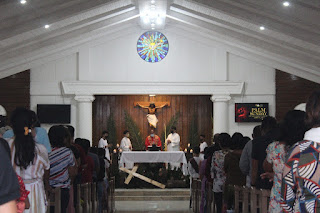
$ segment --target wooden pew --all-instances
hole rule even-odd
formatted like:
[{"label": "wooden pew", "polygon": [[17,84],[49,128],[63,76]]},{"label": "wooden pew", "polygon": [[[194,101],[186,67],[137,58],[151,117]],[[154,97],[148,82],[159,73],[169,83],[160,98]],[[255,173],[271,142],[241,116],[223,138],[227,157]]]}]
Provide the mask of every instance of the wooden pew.
[{"label": "wooden pew", "polygon": [[77,196],[76,212],[79,213],[83,213],[83,209],[81,203],[81,185],[79,184],[77,184],[77,192],[76,196]]},{"label": "wooden pew", "polygon": [[61,213],[61,190],[60,188],[56,188],[52,190],[54,191],[49,195],[48,200],[48,204],[49,204],[47,209],[47,213],[50,213],[50,207],[54,206],[54,212],[57,213]]},{"label": "wooden pew", "polygon": [[213,187],[212,183],[208,182],[206,184],[206,204],[207,212],[214,213],[215,213],[214,201],[213,197],[214,199],[213,191]]},{"label": "wooden pew", "polygon": [[91,198],[92,202],[91,200],[92,206],[92,212],[97,212],[98,210],[98,205],[97,190],[97,185],[94,181],[94,183],[92,183],[91,190]]}]

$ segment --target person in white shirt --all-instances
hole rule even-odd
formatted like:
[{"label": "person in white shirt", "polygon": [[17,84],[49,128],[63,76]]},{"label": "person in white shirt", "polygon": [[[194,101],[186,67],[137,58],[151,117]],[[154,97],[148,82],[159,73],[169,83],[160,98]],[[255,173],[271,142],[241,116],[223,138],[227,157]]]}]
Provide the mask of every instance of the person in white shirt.
[{"label": "person in white shirt", "polygon": [[131,142],[129,138],[130,135],[128,130],[125,130],[123,134],[124,134],[124,136],[121,141],[120,148],[121,149],[123,150],[121,151],[132,151],[132,146]]},{"label": "person in white shirt", "polygon": [[102,133],[102,137],[99,141],[98,146],[98,148],[101,148],[105,149],[105,157],[107,160],[108,161],[106,166],[109,167],[110,159],[110,157],[109,146],[111,149],[112,145],[113,144],[108,144],[107,138],[109,133],[107,132],[109,131],[103,131]]},{"label": "person in white shirt", "polygon": [[200,147],[199,145],[200,149],[200,159],[203,160],[204,160],[204,150],[207,146],[208,147],[207,141],[206,143],[205,140],[205,135],[201,134],[203,135],[200,135]]},{"label": "person in white shirt", "polygon": [[[166,140],[167,146],[167,151],[180,151],[180,137],[176,130],[176,128],[174,125],[171,129],[171,133],[168,136]],[[178,169],[180,166],[180,164],[178,163],[170,163],[171,169]]]},{"label": "person in white shirt", "polygon": [[[128,151],[132,151],[132,146],[131,142],[129,138],[130,135],[128,130],[125,130],[123,134],[124,134],[124,136],[121,141],[120,145],[120,149],[124,152]],[[126,162],[125,167],[129,169],[133,168],[134,164],[132,163],[127,163]]]}]

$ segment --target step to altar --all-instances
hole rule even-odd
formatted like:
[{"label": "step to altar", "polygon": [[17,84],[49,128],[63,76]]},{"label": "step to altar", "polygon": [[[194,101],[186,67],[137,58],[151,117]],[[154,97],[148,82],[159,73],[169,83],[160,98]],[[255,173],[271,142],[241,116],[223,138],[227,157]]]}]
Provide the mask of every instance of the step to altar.
[{"label": "step to altar", "polygon": [[190,197],[190,190],[188,189],[116,189],[115,192],[115,201],[164,201],[168,200],[175,201],[181,201],[185,200],[189,201]]},{"label": "step to altar", "polygon": [[190,191],[189,189],[115,189],[115,201],[116,213],[151,213],[156,212],[179,213],[192,213],[191,209],[189,209]]}]

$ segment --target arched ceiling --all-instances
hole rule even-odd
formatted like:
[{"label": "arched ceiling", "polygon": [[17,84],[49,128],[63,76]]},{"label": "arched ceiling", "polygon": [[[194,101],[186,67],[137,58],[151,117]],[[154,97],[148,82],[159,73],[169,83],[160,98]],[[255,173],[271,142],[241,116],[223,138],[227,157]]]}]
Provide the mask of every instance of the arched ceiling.
[{"label": "arched ceiling", "polygon": [[[155,0],[155,4],[165,6],[166,22],[196,31],[215,40],[237,49],[239,53],[244,52],[248,55],[254,56],[262,62],[273,64],[277,68],[320,83],[320,0],[290,0],[290,7],[283,7],[283,1],[277,0],[195,0],[191,1],[183,0]],[[76,46],[111,32],[115,26],[120,27],[130,23],[138,24],[141,8],[152,0],[44,0],[27,0],[26,4],[22,5],[19,0],[1,0],[0,5],[0,78],[29,68],[38,63],[45,57],[59,54],[63,51],[69,51]],[[259,30],[259,26],[265,26],[264,32]],[[50,28],[44,29],[44,24],[49,24]]]}]

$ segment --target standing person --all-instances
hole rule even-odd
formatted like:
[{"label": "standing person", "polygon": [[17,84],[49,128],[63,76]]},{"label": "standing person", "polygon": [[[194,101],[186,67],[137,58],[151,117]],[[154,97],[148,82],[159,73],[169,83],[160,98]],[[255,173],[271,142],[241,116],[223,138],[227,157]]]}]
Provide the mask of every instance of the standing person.
[{"label": "standing person", "polygon": [[49,192],[49,183],[50,165],[48,157],[48,152],[44,146],[35,142],[31,133],[32,124],[32,115],[30,111],[24,108],[17,108],[12,114],[11,118],[11,122],[13,129],[15,137],[9,140],[8,143],[11,150],[11,155],[13,167],[16,172],[24,181],[26,190],[30,191],[29,198],[30,205],[30,209],[23,212],[27,213],[46,212],[46,198],[45,189]]},{"label": "standing person", "polygon": [[4,145],[8,146],[7,145],[7,143],[4,139],[0,139],[1,140],[0,145],[0,200],[0,212],[7,213],[17,213],[17,209],[16,200],[20,197],[20,193],[18,180],[14,170],[13,169],[10,161],[10,157],[8,151]]},{"label": "standing person", "polygon": [[265,172],[263,168],[263,163],[265,159],[267,154],[266,151],[268,145],[274,141],[278,140],[279,134],[279,130],[277,122],[275,118],[270,116],[269,116],[265,118],[264,118],[261,124],[261,130],[262,136],[253,140],[252,143],[252,158],[251,181],[251,185],[254,186],[259,189],[271,189],[272,187],[272,182],[271,182],[267,179],[263,179],[261,178],[261,174],[265,173]]},{"label": "standing person", "polygon": [[305,112],[297,110],[292,110],[287,113],[283,121],[280,126],[281,135],[280,136],[279,141],[272,142],[267,149],[267,156],[264,163],[264,169],[267,173],[262,174],[262,177],[270,177],[271,181],[273,178],[273,186],[271,190],[270,200],[269,205],[268,212],[273,213],[279,213],[283,211],[280,205],[280,198],[281,188],[282,174],[284,167],[284,163],[287,149],[299,141],[302,140],[306,129],[304,123]]},{"label": "standing person", "polygon": [[[251,158],[252,154],[252,140],[250,140],[245,146],[242,152],[240,159],[239,166],[242,173],[246,175],[246,185],[247,187],[251,187],[251,174],[252,162]],[[261,125],[259,125],[254,127],[252,135],[253,140],[259,137],[261,137]]]},{"label": "standing person", "polygon": [[[180,138],[179,134],[178,134],[175,126],[172,126],[171,131],[171,132],[168,136],[166,142],[168,144],[167,146],[167,150],[170,151],[180,151]],[[180,167],[180,163],[170,163],[171,169],[172,170],[176,170]]]},{"label": "standing person", "polygon": [[126,130],[123,132],[124,136],[121,141],[120,148],[121,149],[123,150],[121,151],[132,151],[132,145],[130,139],[129,140],[130,134],[128,130]]},{"label": "standing person", "polygon": [[110,163],[110,155],[109,148],[113,147],[112,146],[112,144],[108,144],[108,140],[107,139],[109,134],[108,131],[103,131],[102,134],[101,140],[100,138],[98,145],[98,148],[102,148],[105,149],[105,158],[106,158],[108,162],[106,166],[107,166],[107,168],[109,167]]},{"label": "standing person", "polygon": [[82,168],[81,175],[81,183],[92,183],[93,179],[93,174],[95,167],[94,160],[88,154],[90,147],[90,140],[78,138],[75,140],[76,144],[80,145],[83,149],[85,153],[85,157],[86,163]]},{"label": "standing person", "polygon": [[243,135],[240,133],[234,133],[231,139],[230,149],[228,154],[225,155],[224,164],[224,170],[226,175],[226,179],[224,189],[224,203],[226,203],[228,209],[233,209],[234,207],[234,185],[240,186],[244,186],[246,183],[246,177],[241,171],[239,167],[239,163],[242,152],[242,148],[243,149],[245,145]]},{"label": "standing person", "polygon": [[198,147],[194,147],[193,150],[193,158],[190,159],[188,163],[188,169],[190,176],[190,201],[189,208],[192,208],[192,187],[192,180],[195,179],[199,179],[200,177],[199,172],[201,164],[201,158],[199,156],[200,152],[200,148]]},{"label": "standing person", "polygon": [[228,152],[228,148],[230,143],[231,143],[231,138],[229,134],[227,133],[222,133],[220,134],[219,135],[219,141],[221,149],[222,150],[216,151],[214,152],[212,157],[211,170],[211,174],[213,181],[213,189],[216,208],[218,213],[222,212],[223,202],[223,194],[222,196],[223,188],[226,179],[226,175],[224,171],[224,161],[225,157]]},{"label": "standing person", "polygon": [[207,141],[206,143],[205,140],[205,135],[201,134],[203,135],[200,135],[200,156],[201,160],[204,160],[204,150],[207,146],[208,147]]},{"label": "standing person", "polygon": [[148,135],[145,141],[145,149],[148,150],[148,146],[152,146],[153,144],[159,147],[160,147],[161,151],[162,150],[162,146],[160,137],[154,133],[154,129],[152,128],[151,127],[150,133],[149,137]]},{"label": "standing person", "polygon": [[[129,140],[130,134],[128,130],[126,130],[123,132],[124,136],[121,141],[120,148],[121,149],[123,150],[121,151],[132,151],[132,145],[130,139]],[[125,167],[131,169],[129,168],[133,168],[134,164],[132,163],[126,163]]]},{"label": "standing person", "polygon": [[70,196],[69,192],[71,185],[71,178],[76,175],[76,169],[75,158],[72,151],[66,147],[66,143],[69,143],[70,137],[68,130],[64,126],[60,125],[58,126],[52,126],[49,130],[49,136],[50,142],[53,148],[51,153],[49,154],[50,166],[51,167],[50,171],[50,175],[49,182],[51,187],[56,188],[61,188],[61,212],[66,213],[69,201]]},{"label": "standing person", "polygon": [[305,124],[308,130],[304,135],[304,139],[293,146],[288,152],[284,167],[284,170],[282,174],[281,197],[281,205],[284,212],[320,212],[319,197],[320,185],[319,187],[320,177],[319,157],[320,149],[320,89],[312,93],[307,102],[306,107],[306,111]]}]

